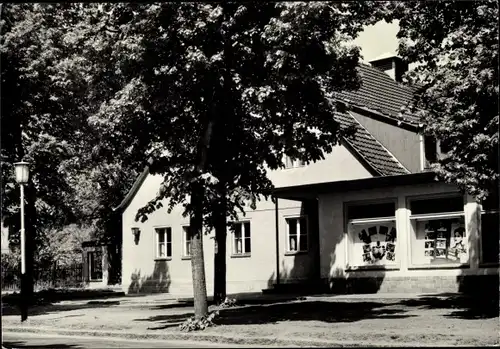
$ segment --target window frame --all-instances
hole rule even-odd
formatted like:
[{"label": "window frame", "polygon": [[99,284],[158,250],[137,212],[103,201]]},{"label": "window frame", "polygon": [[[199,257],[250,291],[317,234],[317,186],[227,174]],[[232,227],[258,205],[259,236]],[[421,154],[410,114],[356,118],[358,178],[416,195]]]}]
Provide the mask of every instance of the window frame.
[{"label": "window frame", "polygon": [[[286,239],[285,246],[285,255],[307,254],[309,251],[309,220],[307,215],[291,215],[289,216],[285,216],[286,233],[285,234]],[[297,233],[297,250],[294,251],[290,249],[290,237],[289,220],[294,220],[299,223]],[[305,219],[306,232],[305,237],[306,235],[306,250],[300,250],[300,236],[305,234],[300,234],[300,219]]]},{"label": "window frame", "polygon": [[[171,260],[172,258],[173,253],[172,228],[171,226],[157,226],[159,227],[154,227],[155,233],[155,244],[154,248],[155,252],[155,260]],[[160,250],[159,245],[160,247],[159,235],[160,231],[164,231],[165,235],[165,240],[164,244],[165,252],[165,256],[160,256]],[[170,256],[168,256],[168,250],[167,245],[170,244]],[[170,240],[169,242],[168,236],[170,232]]]},{"label": "window frame", "polygon": [[[231,221],[231,225],[240,224],[242,227],[242,231],[241,229],[242,234],[241,238],[242,242],[242,252],[237,254],[236,246],[237,242],[236,241],[236,232],[232,226],[231,229],[231,258],[247,257],[251,256],[252,247],[251,249],[252,243],[252,236],[251,221],[248,219],[243,219],[245,220]],[[244,226],[247,222],[249,225],[249,235],[248,239],[250,240],[250,252],[247,252],[245,246],[245,239],[247,239],[245,236],[245,231]]]},{"label": "window frame", "polygon": [[[413,253],[414,253],[413,246],[417,240],[417,230],[413,228],[413,222],[438,220],[462,218],[464,222],[465,234],[467,238],[469,233],[467,229],[466,218],[465,213],[466,197],[459,192],[451,192],[447,193],[429,194],[406,196],[406,207],[408,211],[408,219],[406,223],[408,228],[408,243],[409,251],[408,270],[429,269],[452,269],[469,268],[471,263],[470,248],[469,244],[467,242],[467,253],[468,261],[465,263],[460,262],[454,263],[418,264],[414,262]],[[454,211],[416,214],[412,214],[411,207],[412,201],[440,199],[452,198],[453,197],[459,197],[462,199],[463,209],[462,211]]]},{"label": "window frame", "polygon": [[188,224],[184,224],[186,225],[182,225],[182,259],[188,260],[191,259],[192,255],[190,252],[188,255],[187,250],[187,242],[189,241],[191,244],[190,248],[192,249],[192,237],[188,240],[187,238],[189,234],[189,233],[186,229],[186,228],[189,229],[190,225]]},{"label": "window frame", "polygon": [[[344,233],[347,237],[345,245],[345,266],[346,271],[366,270],[400,270],[400,251],[399,233],[397,223],[398,197],[393,196],[385,198],[378,198],[361,200],[343,201]],[[396,257],[394,262],[386,265],[382,264],[374,265],[356,265],[351,262],[352,254],[351,250],[354,244],[354,238],[351,233],[350,226],[355,225],[374,223],[382,223],[385,222],[393,222],[394,226],[396,229],[396,240],[395,244],[396,252]],[[394,216],[386,216],[366,218],[357,218],[349,220],[349,207],[382,204],[388,204],[390,203],[394,204]]]}]

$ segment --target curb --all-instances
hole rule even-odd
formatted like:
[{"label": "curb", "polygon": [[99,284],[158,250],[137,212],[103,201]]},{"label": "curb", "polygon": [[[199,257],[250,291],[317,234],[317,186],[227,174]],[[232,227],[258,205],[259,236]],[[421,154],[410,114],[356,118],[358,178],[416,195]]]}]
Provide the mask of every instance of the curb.
[{"label": "curb", "polygon": [[[291,347],[365,347],[366,343],[355,341],[332,341],[320,339],[309,339],[289,337],[285,338],[271,337],[254,337],[232,336],[216,334],[200,334],[177,332],[165,333],[159,334],[155,333],[110,331],[90,330],[79,330],[59,329],[36,327],[3,327],[2,333],[39,333],[66,336],[112,337],[118,337],[122,339],[180,341],[187,341],[200,343],[204,342],[235,345]],[[391,344],[386,342],[380,343],[375,343],[371,342],[368,346],[378,347],[422,346],[417,343],[403,343]]]}]

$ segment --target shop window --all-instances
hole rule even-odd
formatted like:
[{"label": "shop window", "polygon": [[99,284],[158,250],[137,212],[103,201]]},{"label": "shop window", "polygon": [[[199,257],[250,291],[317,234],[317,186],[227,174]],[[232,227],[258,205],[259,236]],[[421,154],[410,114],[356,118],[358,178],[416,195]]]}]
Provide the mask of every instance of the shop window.
[{"label": "shop window", "polygon": [[411,232],[411,257],[412,265],[428,265],[469,264],[468,243],[468,238],[466,232],[464,218],[464,201],[462,196],[457,195],[447,197],[410,200],[409,206],[411,211],[410,220]]},{"label": "shop window", "polygon": [[233,255],[249,255],[251,252],[251,239],[250,222],[246,221],[247,222],[235,222],[232,224],[233,236]]},{"label": "shop window", "polygon": [[500,236],[499,208],[498,193],[493,193],[482,203],[481,218],[481,262],[485,264],[498,264],[500,261],[500,251],[499,253]]},{"label": "shop window", "polygon": [[349,237],[348,257],[349,267],[382,266],[396,265],[397,245],[397,236],[395,214],[395,202],[387,202],[383,203],[358,205],[347,205],[347,229]]},{"label": "shop window", "polygon": [[307,220],[306,217],[295,217],[293,218],[286,218],[287,228],[287,244],[286,248],[288,253],[301,252],[307,252],[308,248]]}]

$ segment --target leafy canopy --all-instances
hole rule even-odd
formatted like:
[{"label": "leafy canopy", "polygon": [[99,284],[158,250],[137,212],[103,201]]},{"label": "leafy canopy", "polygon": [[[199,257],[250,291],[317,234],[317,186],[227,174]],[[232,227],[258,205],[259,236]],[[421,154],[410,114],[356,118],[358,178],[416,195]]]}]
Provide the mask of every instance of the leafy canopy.
[{"label": "leafy canopy", "polygon": [[499,168],[498,161],[498,90],[498,2],[487,0],[477,1],[393,2],[390,19],[398,19],[400,28],[398,35],[400,40],[399,54],[410,63],[417,63],[416,68],[407,75],[409,83],[419,87],[417,95],[412,107],[420,112],[424,125],[423,134],[437,138],[446,156],[433,166],[440,177],[449,182],[454,183],[479,199],[483,199],[490,192],[498,189]]}]

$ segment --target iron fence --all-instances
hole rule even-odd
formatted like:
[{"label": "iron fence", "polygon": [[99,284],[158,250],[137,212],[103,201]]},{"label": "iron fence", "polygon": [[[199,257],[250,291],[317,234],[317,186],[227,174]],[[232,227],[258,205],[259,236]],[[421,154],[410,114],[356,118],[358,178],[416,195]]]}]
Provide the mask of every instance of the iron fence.
[{"label": "iron fence", "polygon": [[[35,268],[33,273],[34,285],[35,289],[60,288],[75,288],[84,286],[83,273],[83,264],[78,264],[67,266],[54,266],[50,268]],[[7,291],[20,291],[20,270],[16,269],[2,269],[1,274],[1,288],[2,292]]]}]

